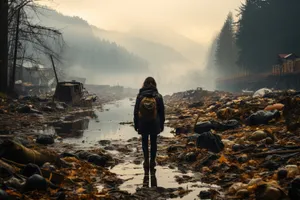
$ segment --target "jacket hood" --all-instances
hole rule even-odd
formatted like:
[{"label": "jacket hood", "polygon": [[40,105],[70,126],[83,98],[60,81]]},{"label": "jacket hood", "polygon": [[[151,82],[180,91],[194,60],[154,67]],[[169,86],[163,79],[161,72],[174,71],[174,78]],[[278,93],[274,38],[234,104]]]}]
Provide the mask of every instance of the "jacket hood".
[{"label": "jacket hood", "polygon": [[139,95],[146,96],[146,97],[150,97],[157,96],[158,92],[159,91],[155,88],[151,87],[149,88],[141,88],[139,92]]}]

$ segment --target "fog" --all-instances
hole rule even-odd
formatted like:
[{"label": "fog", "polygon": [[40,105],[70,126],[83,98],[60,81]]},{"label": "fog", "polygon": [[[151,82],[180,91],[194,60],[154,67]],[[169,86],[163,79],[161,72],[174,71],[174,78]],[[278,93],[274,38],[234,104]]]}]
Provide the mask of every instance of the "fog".
[{"label": "fog", "polygon": [[63,61],[61,66],[69,76],[82,77],[86,78],[88,84],[99,84],[122,85],[128,87],[139,88],[146,76],[153,76],[157,81],[161,91],[167,93],[199,87],[214,90],[214,78],[206,67],[209,65],[210,51],[211,45],[216,35],[220,30],[228,13],[237,9],[240,4],[240,0],[213,0],[209,1],[195,0],[184,1],[180,0],[149,1],[131,0],[60,0],[46,1],[41,3],[58,12],[46,12],[40,20],[42,24],[57,28],[62,31],[67,44],[63,56]]}]

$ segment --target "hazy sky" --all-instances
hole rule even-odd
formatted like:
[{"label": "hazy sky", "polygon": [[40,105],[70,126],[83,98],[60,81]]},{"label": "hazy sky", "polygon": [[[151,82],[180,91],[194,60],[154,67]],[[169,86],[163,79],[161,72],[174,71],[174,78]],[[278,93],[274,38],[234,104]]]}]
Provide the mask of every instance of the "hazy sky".
[{"label": "hazy sky", "polygon": [[109,30],[128,31],[132,28],[140,26],[149,27],[153,27],[157,26],[162,27],[167,27],[198,42],[208,44],[214,36],[220,29],[229,11],[235,12],[241,3],[242,0],[52,0],[52,2],[46,4],[64,14],[74,16],[79,16],[83,18],[93,25]]}]

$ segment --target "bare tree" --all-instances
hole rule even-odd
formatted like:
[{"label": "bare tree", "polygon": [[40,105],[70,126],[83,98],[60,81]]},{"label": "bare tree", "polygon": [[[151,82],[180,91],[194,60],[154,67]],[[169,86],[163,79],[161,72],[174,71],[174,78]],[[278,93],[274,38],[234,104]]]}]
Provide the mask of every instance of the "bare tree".
[{"label": "bare tree", "polygon": [[6,0],[0,0],[0,50],[1,48],[0,55],[0,92],[5,93],[7,92],[8,88],[8,59],[7,61],[8,55],[8,29],[8,1]]},{"label": "bare tree", "polygon": [[[4,23],[5,20],[1,13],[0,27],[7,26],[7,33],[6,33],[8,40],[6,43],[8,43],[7,54],[1,56],[7,58],[8,62],[6,69],[9,68],[9,78],[4,76],[1,70],[1,75],[0,79],[5,78],[0,83],[4,89],[4,81],[10,80],[10,90],[14,89],[16,67],[20,65],[20,63],[27,62],[33,63],[35,65],[45,65],[50,55],[57,61],[61,60],[60,54],[63,49],[64,43],[61,32],[54,28],[42,26],[38,16],[43,15],[43,9],[48,9],[37,4],[40,0],[6,0],[7,7],[6,23]],[[4,70],[4,67],[0,68]],[[7,91],[7,84],[6,86],[5,85]]]}]

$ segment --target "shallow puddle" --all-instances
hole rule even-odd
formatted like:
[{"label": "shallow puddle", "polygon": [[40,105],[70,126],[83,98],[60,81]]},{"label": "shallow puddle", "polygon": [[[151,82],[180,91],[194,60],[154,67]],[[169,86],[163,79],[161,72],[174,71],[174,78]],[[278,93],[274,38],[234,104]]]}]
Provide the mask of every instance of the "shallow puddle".
[{"label": "shallow puddle", "polygon": [[[177,199],[184,199],[188,200],[195,199],[200,199],[198,196],[200,192],[210,189],[210,188],[219,189],[219,187],[201,183],[198,179],[201,179],[201,174],[196,173],[188,172],[184,174],[177,169],[171,169],[165,166],[156,166],[155,171],[151,172],[147,175],[144,170],[142,165],[137,165],[130,163],[126,163],[124,164],[120,164],[113,168],[111,171],[118,174],[123,179],[127,181],[124,184],[120,186],[120,189],[126,191],[130,193],[135,193],[137,188],[148,187],[156,187],[173,188],[177,188],[181,187],[187,190],[193,190],[189,194],[183,197]],[[179,184],[176,180],[176,177],[189,177],[191,180],[191,182]]]},{"label": "shallow puddle", "polygon": [[[127,124],[123,125],[119,123],[128,122],[133,122],[133,106],[134,102],[129,99],[124,99],[116,102],[104,105],[102,111],[96,110],[95,112],[96,118],[89,119],[88,129],[83,131],[82,137],[78,138],[78,137],[74,138],[70,137],[64,139],[64,142],[74,144],[85,147],[90,147],[97,146],[100,140],[124,140],[126,141],[134,137],[139,137],[139,136],[132,126]],[[161,135],[165,137],[173,137],[173,134],[170,133],[171,129],[167,127]]]}]

